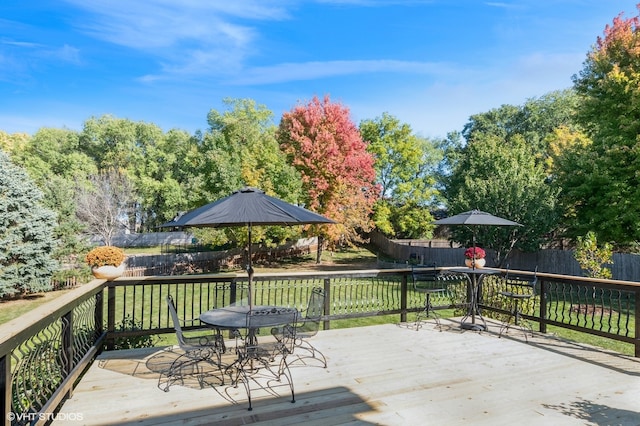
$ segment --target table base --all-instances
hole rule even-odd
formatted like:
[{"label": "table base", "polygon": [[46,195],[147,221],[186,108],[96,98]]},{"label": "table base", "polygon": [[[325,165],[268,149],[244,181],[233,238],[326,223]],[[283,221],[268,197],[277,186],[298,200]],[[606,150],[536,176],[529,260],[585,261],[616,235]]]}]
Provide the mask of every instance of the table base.
[{"label": "table base", "polygon": [[482,324],[478,324],[463,322],[460,326],[462,329],[478,331],[484,331],[488,328]]}]

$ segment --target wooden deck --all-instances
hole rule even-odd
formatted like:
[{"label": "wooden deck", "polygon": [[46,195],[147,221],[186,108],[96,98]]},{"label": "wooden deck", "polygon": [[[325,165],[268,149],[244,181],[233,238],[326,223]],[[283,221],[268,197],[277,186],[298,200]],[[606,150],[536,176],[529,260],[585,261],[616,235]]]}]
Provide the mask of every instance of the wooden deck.
[{"label": "wooden deck", "polygon": [[550,337],[537,336],[525,343],[522,333],[511,330],[508,337],[498,338],[496,326],[485,332],[462,331],[456,322],[444,320],[442,333],[431,323],[416,331],[404,324],[321,331],[312,342],[326,355],[329,365],[327,369],[314,366],[292,367],[297,400],[292,405],[287,388],[273,390],[279,395],[265,395],[253,390],[254,410],[248,411],[244,388],[193,383],[171,386],[169,393],[159,390],[154,366],[166,361],[168,354],[160,349],[104,353],[80,382],[72,398],[65,403],[53,425],[173,425],[232,425],[249,424],[272,425],[415,425],[419,424],[452,425],[640,425],[640,360],[561,341]]}]

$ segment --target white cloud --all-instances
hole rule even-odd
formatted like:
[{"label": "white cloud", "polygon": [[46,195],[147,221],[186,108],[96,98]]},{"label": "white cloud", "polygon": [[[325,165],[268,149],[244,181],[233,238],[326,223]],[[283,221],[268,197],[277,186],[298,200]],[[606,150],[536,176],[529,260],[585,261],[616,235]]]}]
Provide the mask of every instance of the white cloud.
[{"label": "white cloud", "polygon": [[119,45],[142,51],[156,58],[162,65],[157,74],[141,77],[146,81],[161,79],[169,75],[196,75],[235,72],[243,63],[258,35],[251,25],[234,22],[240,20],[253,21],[289,19],[284,8],[272,2],[266,5],[259,0],[251,1],[244,0],[229,2],[187,0],[178,2],[171,0],[153,0],[142,2],[102,0],[66,0],[91,14],[75,23],[77,28],[95,38]]},{"label": "white cloud", "polygon": [[453,72],[453,67],[445,64],[390,60],[362,60],[358,61],[334,61],[298,63],[286,63],[262,67],[255,67],[247,70],[230,80],[231,84],[244,85],[254,85],[280,83],[286,82],[318,79],[339,76],[375,73],[399,73],[422,74],[441,74]]}]

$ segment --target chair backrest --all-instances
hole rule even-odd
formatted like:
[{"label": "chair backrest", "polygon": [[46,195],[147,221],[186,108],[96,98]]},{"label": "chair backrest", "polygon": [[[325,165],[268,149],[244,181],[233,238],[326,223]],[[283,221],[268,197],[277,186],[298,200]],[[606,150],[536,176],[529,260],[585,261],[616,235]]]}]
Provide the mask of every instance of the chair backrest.
[{"label": "chair backrest", "polygon": [[261,308],[251,309],[246,316],[246,329],[256,329],[264,327],[269,327],[281,325],[295,324],[298,312],[295,308],[279,307],[271,307],[267,308]]},{"label": "chair backrest", "polygon": [[305,320],[312,320],[319,321],[324,313],[325,295],[324,289],[315,286],[312,290],[305,315]]},{"label": "chair backrest", "polygon": [[304,319],[301,323],[297,325],[296,330],[298,334],[303,335],[303,337],[310,337],[314,335],[318,332],[321,319],[324,314],[325,297],[326,297],[324,289],[315,286],[312,290],[309,300]]},{"label": "chair backrest", "polygon": [[166,299],[169,311],[174,327],[179,346],[182,347],[187,346],[183,335],[182,328],[180,322],[172,296],[168,295]]},{"label": "chair backrest", "polygon": [[[248,311],[246,318],[246,327],[250,334],[261,328],[270,328],[272,336],[275,336],[280,343],[280,348],[286,348],[290,354],[293,349],[293,343],[296,333],[295,326],[297,319],[298,312],[295,308],[277,307],[272,308],[256,309]],[[245,343],[246,346],[253,346],[260,344],[256,341],[251,342],[249,338]]]},{"label": "chair backrest", "polygon": [[537,278],[537,265],[532,275],[526,274],[521,274],[509,272],[508,266],[505,272],[504,280],[507,287],[519,287],[531,293],[531,295],[535,294],[538,279]]},{"label": "chair backrest", "polygon": [[439,281],[439,272],[436,268],[436,264],[434,263],[425,268],[420,268],[412,267],[412,278],[414,290],[418,291],[423,290],[432,289],[438,286],[436,283]]}]

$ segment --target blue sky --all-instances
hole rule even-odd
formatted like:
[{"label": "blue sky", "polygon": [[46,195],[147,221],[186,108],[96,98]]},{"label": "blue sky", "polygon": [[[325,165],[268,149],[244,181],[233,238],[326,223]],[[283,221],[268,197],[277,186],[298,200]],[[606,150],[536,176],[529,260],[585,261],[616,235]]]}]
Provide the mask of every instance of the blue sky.
[{"label": "blue sky", "polygon": [[33,133],[42,126],[80,130],[85,119],[106,114],[137,121],[153,122],[165,130],[177,128],[191,132],[207,129],[206,116],[210,109],[224,110],[223,98],[250,98],[272,110],[276,124],[283,113],[314,97],[327,95],[349,108],[354,122],[379,117],[384,111],[411,125],[416,134],[427,137],[444,137],[448,131],[461,130],[471,115],[507,104],[522,105],[526,100],[572,86],[571,76],[580,72],[587,53],[605,28],[622,11],[627,18],[637,15],[636,1],[606,0],[513,0],[495,1],[447,0],[60,0],[4,0],[0,5],[0,131]]}]

